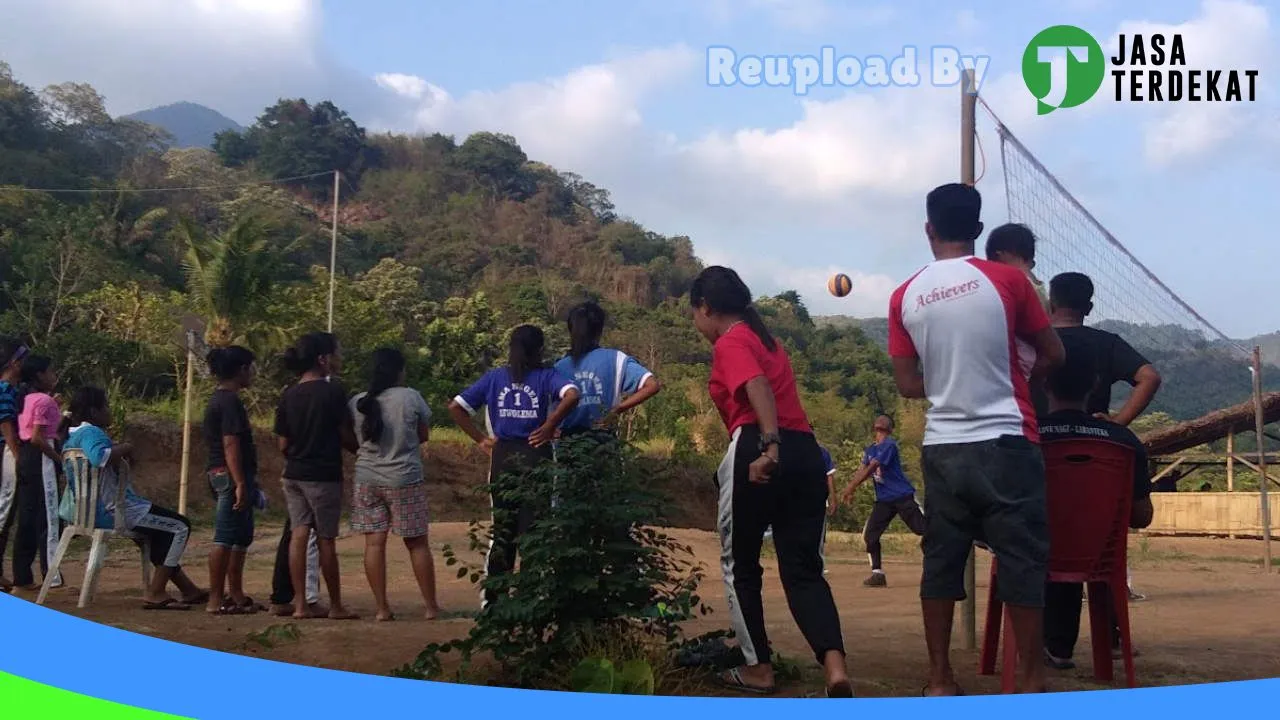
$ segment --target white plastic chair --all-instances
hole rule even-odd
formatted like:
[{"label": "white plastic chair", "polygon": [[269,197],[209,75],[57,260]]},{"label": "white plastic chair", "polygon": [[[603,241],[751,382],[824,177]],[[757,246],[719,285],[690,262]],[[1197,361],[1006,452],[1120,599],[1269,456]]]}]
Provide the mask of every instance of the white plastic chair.
[{"label": "white plastic chair", "polygon": [[74,508],[74,521],[68,524],[63,531],[52,563],[37,599],[37,604],[43,604],[72,541],[77,536],[92,537],[92,542],[78,603],[80,609],[86,608],[93,596],[99,572],[105,563],[109,539],[127,539],[139,545],[144,588],[149,586],[152,568],[149,559],[149,540],[127,529],[125,522],[125,493],[130,481],[129,464],[122,461],[116,471],[118,475],[117,490],[114,508],[114,529],[101,529],[96,527],[97,510],[102,484],[101,469],[92,466],[82,451],[72,449],[64,452],[64,466],[68,479],[68,492],[73,492]]}]

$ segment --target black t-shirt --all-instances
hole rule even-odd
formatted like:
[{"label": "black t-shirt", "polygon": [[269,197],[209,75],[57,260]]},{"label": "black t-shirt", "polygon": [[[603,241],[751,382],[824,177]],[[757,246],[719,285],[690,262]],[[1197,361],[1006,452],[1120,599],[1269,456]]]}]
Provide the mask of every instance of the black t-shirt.
[{"label": "black t-shirt", "polygon": [[1149,497],[1151,488],[1147,454],[1144,446],[1132,431],[1121,425],[1092,417],[1089,413],[1077,411],[1060,411],[1039,417],[1039,430],[1042,443],[1071,439],[1101,439],[1125,445],[1133,449],[1135,454],[1134,460],[1133,501]]},{"label": "black t-shirt", "polygon": [[298,481],[337,482],[342,481],[342,457],[341,426],[350,418],[345,391],[337,382],[318,380],[296,384],[285,391],[277,408],[274,429],[275,435],[289,439],[286,453],[285,478]]},{"label": "black t-shirt", "polygon": [[238,394],[232,390],[216,389],[205,411],[203,423],[203,432],[208,449],[208,470],[227,466],[223,444],[223,436],[235,436],[239,438],[242,466],[242,470],[250,480],[257,477],[258,463],[255,442],[246,409]]},{"label": "black t-shirt", "polygon": [[[1117,334],[1086,326],[1057,327],[1058,336],[1066,343],[1070,339],[1087,347],[1092,351],[1100,379],[1097,389],[1090,395],[1087,406],[1089,413],[1110,413],[1112,386],[1118,382],[1125,382],[1132,386],[1136,384],[1135,377],[1139,369],[1150,362]],[[1048,411],[1047,398],[1038,383],[1033,390],[1033,399],[1038,415],[1045,415]]]}]

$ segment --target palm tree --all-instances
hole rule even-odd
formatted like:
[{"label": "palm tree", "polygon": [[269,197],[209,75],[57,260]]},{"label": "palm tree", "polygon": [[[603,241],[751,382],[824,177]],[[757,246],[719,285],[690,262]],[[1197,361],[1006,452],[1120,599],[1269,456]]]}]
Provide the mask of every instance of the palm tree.
[{"label": "palm tree", "polygon": [[243,342],[247,336],[263,334],[268,329],[256,326],[259,313],[264,306],[273,281],[279,279],[279,272],[286,256],[292,251],[297,242],[279,248],[272,243],[268,227],[254,215],[238,217],[222,234],[210,237],[188,219],[182,219],[177,229],[187,248],[183,262],[189,291],[197,308],[208,320],[205,342],[214,347],[223,347],[238,341]]}]

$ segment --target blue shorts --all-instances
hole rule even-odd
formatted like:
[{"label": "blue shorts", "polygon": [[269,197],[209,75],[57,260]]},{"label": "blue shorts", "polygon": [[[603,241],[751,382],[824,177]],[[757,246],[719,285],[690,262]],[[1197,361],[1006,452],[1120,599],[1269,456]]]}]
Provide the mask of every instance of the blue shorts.
[{"label": "blue shorts", "polygon": [[240,511],[234,510],[235,498],[235,484],[226,468],[216,468],[208,472],[210,487],[216,499],[214,542],[215,546],[224,547],[239,551],[247,550],[254,540],[254,502],[257,491],[256,478],[246,478],[249,492],[248,507]]}]

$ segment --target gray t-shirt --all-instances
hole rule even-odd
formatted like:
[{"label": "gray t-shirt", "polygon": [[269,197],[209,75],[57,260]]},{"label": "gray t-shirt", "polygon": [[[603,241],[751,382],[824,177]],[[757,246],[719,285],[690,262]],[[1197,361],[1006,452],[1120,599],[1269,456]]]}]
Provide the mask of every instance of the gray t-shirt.
[{"label": "gray t-shirt", "polygon": [[350,406],[354,420],[356,433],[361,442],[355,465],[355,481],[384,486],[406,486],[424,481],[418,431],[419,423],[428,424],[432,413],[420,393],[410,388],[394,387],[381,392],[377,397],[384,425],[379,443],[365,441],[362,429],[364,417],[357,408],[359,401],[368,393],[360,393],[351,399]]}]

